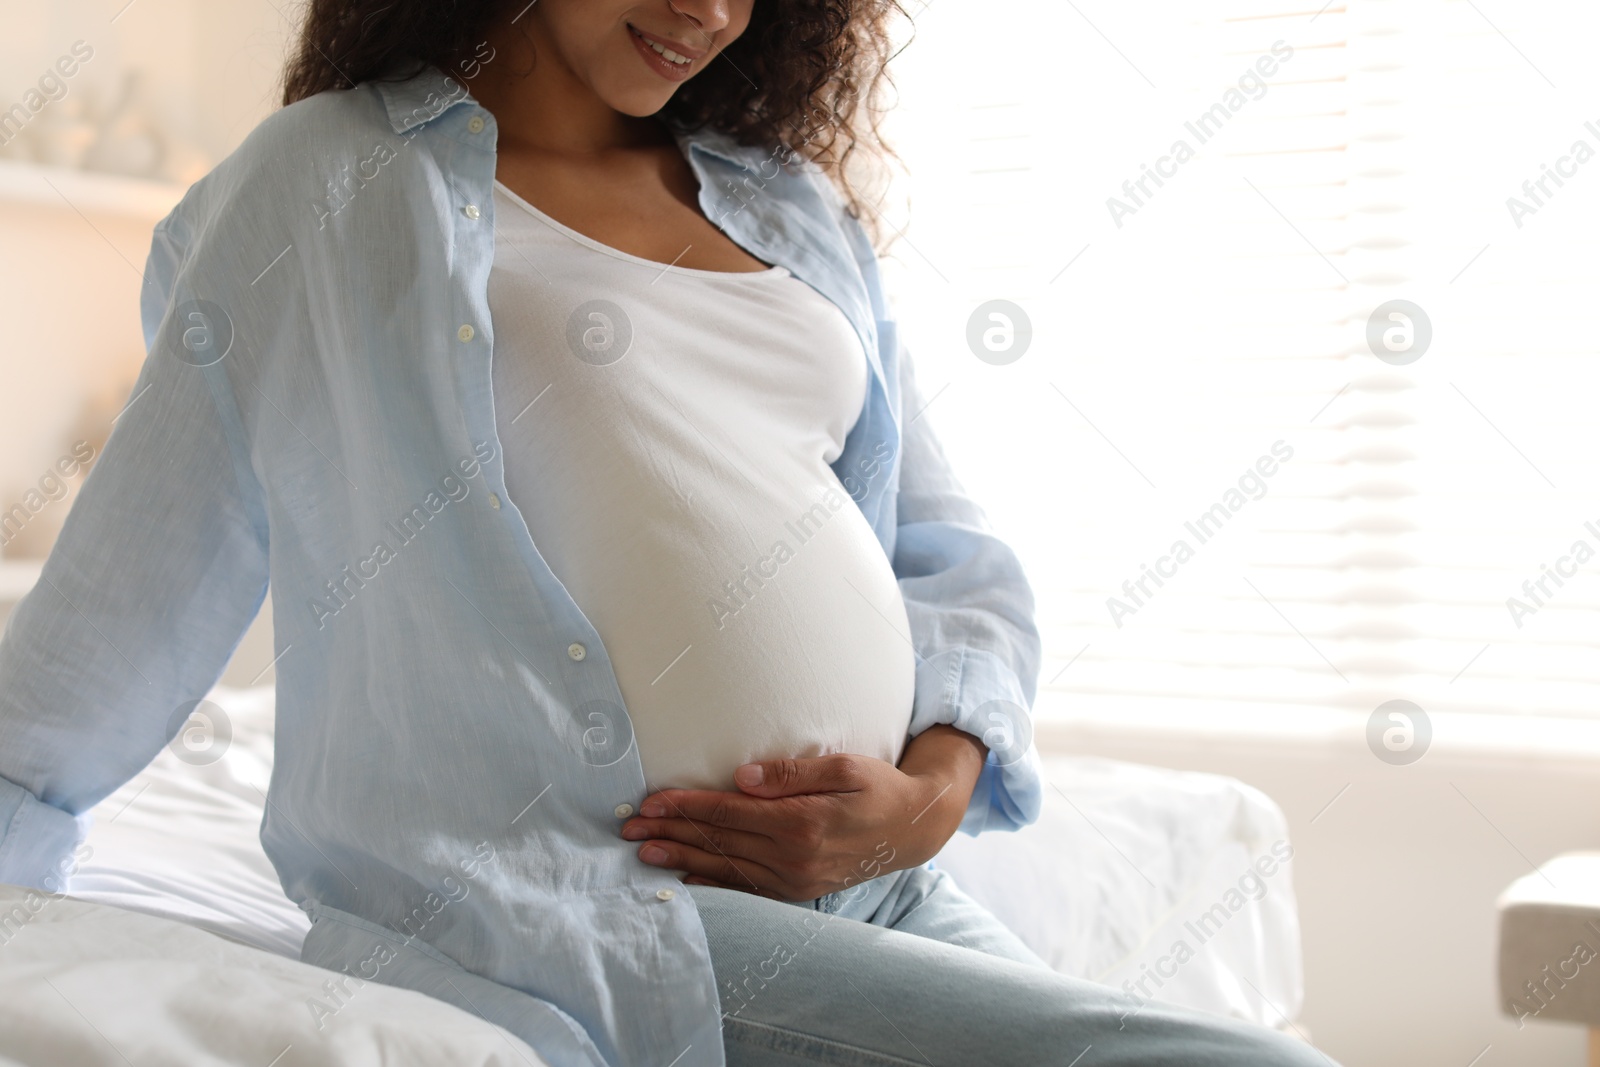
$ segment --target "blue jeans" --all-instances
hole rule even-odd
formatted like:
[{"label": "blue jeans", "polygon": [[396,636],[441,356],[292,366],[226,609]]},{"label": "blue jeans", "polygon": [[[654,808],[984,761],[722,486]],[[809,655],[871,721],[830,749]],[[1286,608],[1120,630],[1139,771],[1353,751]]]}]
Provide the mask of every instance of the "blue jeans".
[{"label": "blue jeans", "polygon": [[729,1067],[789,1067],[822,1063],[855,1067],[966,1067],[970,1065],[1096,1067],[1338,1067],[1310,1046],[1263,1027],[1157,1002],[1138,1004],[1114,989],[1056,973],[942,871],[917,867],[885,875],[839,893],[796,904],[715,887],[687,886],[703,920],[722,1003],[723,1038]]}]

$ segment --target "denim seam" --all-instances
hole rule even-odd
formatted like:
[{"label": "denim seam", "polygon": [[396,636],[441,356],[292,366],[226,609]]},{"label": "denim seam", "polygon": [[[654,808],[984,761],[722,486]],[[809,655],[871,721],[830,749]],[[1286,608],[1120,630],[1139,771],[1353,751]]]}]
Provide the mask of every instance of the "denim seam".
[{"label": "denim seam", "polygon": [[926,1061],[912,1060],[776,1025],[725,1015],[723,1019],[724,1039],[838,1067],[927,1067]]}]

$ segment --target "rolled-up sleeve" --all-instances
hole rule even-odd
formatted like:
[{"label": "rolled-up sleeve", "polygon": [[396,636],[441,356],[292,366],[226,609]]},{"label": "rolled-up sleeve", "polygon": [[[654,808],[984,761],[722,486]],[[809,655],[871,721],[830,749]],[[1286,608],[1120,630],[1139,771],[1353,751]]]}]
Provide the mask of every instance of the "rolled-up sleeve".
[{"label": "rolled-up sleeve", "polygon": [[142,309],[148,354],[128,403],[75,501],[36,586],[17,605],[0,640],[0,881],[56,891],[55,877],[87,828],[83,813],[142,769],[177,732],[192,705],[212,688],[266,594],[266,527],[258,496],[244,487],[249,475],[236,425],[231,427],[224,365],[199,366],[212,357],[205,330],[226,328],[207,319],[228,299],[213,287],[210,302],[195,286],[222,287],[226,281],[182,252],[168,217],[157,229],[147,267]]},{"label": "rolled-up sleeve", "polygon": [[986,830],[1016,830],[1038,818],[1042,801],[1041,775],[1033,738],[1031,711],[1041,658],[1032,591],[1017,555],[992,530],[984,512],[961,486],[937,437],[907,349],[901,344],[894,364],[900,377],[901,439],[894,566],[909,618],[917,659],[915,695],[910,736],[943,722],[980,737],[990,750],[960,828],[973,835]]}]

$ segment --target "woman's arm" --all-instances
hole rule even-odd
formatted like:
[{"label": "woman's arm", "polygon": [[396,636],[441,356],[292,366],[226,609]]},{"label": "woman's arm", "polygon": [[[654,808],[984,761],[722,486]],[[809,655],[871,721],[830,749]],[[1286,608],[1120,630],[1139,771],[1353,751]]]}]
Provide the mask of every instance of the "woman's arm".
[{"label": "woman's arm", "polygon": [[157,229],[145,274],[144,323],[148,356],[129,402],[70,512],[37,586],[18,604],[0,641],[0,881],[58,891],[57,874],[86,829],[76,818],[148,764],[180,727],[186,707],[210,690],[265,596],[267,569],[265,521],[255,497],[241,488],[240,465],[213,391],[225,381],[223,365],[203,368],[205,331],[223,326],[189,314],[204,307],[171,308],[182,256],[167,218]]},{"label": "woman's arm", "polygon": [[900,344],[897,357],[902,415],[896,542],[893,563],[905,604],[918,660],[911,732],[914,739],[934,724],[945,722],[981,740],[989,753],[959,827],[964,831],[1014,830],[1037,819],[1042,803],[1041,774],[1032,741],[1031,709],[1042,655],[1031,589],[1016,553],[990,530],[986,515],[958,481],[935,433],[909,352]]}]

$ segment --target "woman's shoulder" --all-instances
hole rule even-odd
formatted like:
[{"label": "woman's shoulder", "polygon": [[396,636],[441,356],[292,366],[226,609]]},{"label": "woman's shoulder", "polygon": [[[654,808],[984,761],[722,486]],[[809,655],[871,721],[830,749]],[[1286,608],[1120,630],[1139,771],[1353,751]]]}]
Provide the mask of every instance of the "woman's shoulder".
[{"label": "woman's shoulder", "polygon": [[247,136],[236,152],[248,164],[268,166],[279,160],[337,167],[354,164],[353,153],[365,158],[382,142],[396,152],[424,125],[471,98],[464,82],[428,64],[414,73],[400,73],[364,81],[352,87],[325,90],[286,105],[265,118]]},{"label": "woman's shoulder", "polygon": [[[393,116],[396,92],[377,82],[365,82],[351,88],[326,90],[279,108],[260,121],[227,156],[193,186],[159,227],[168,237],[182,244],[206,232],[219,236],[233,229],[256,230],[264,219],[301,235],[325,231],[334,221],[349,222],[341,209],[349,202],[352,189],[361,188],[363,199],[374,205],[392,195],[402,195],[407,182],[397,177],[417,155],[403,150],[409,138]],[[362,168],[380,165],[393,179],[381,183],[363,179]]]},{"label": "woman's shoulder", "polygon": [[369,82],[351,88],[326,90],[275,110],[256,125],[208,177],[221,176],[233,182],[250,182],[292,196],[308,183],[321,184],[328,170],[337,168],[353,152],[370,147],[372,139],[393,134],[380,95]]},{"label": "woman's shoulder", "polygon": [[[299,258],[337,267],[361,239],[350,239],[352,227],[386,227],[389,250],[401,255],[407,229],[393,226],[395,198],[407,198],[410,181],[400,173],[418,153],[401,151],[407,139],[397,132],[383,93],[370,82],[349,89],[324,91],[278,109],[260,121],[224,159],[190,187],[171,212],[157,224],[153,236],[145,296],[146,314],[161,315],[181,277],[204,278],[208,290],[245,292],[264,270],[293,248]],[[383,181],[360,180],[360,167],[378,151],[386,176]],[[298,275],[281,269],[273,274],[275,282]],[[357,190],[362,210],[349,210]]]}]

